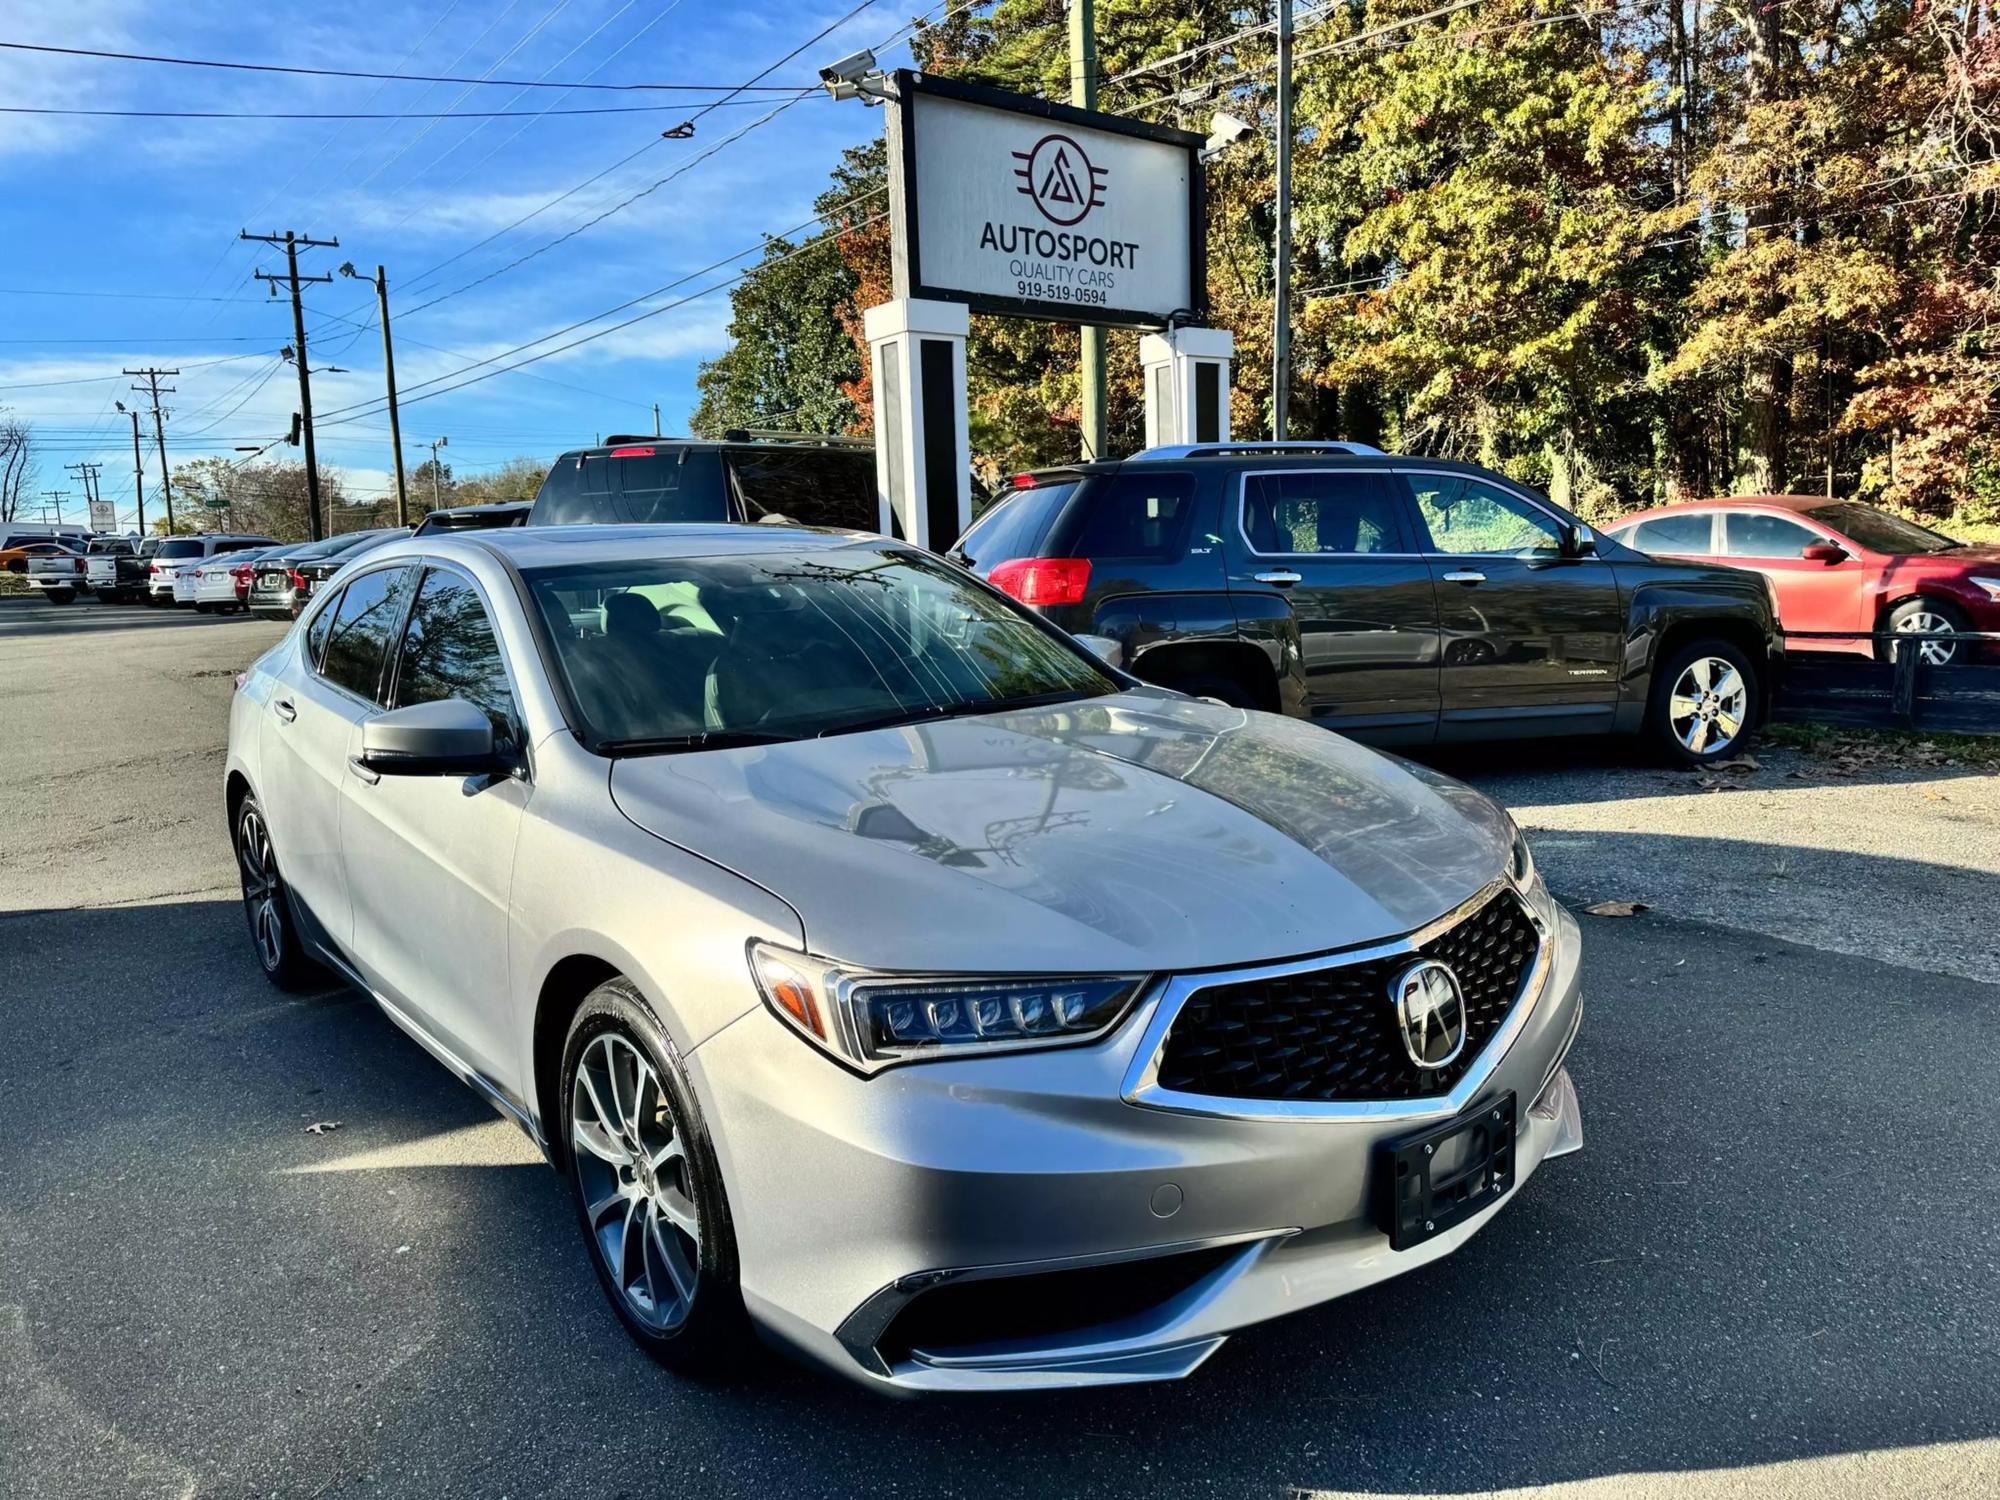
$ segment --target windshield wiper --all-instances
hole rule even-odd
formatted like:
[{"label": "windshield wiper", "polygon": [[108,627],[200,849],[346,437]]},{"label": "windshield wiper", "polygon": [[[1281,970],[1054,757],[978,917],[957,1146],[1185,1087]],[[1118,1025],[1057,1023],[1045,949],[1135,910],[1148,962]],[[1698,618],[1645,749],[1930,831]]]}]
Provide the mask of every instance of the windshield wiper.
[{"label": "windshield wiper", "polygon": [[596,747],[597,753],[612,756],[635,755],[732,748],[793,742],[799,735],[753,730],[718,730],[677,736],[637,737],[600,741]]}]

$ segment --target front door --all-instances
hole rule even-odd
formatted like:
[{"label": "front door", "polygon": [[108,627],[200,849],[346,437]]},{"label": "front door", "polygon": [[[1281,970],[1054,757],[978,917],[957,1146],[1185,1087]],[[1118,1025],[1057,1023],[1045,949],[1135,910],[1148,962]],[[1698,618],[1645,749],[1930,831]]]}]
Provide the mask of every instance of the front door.
[{"label": "front door", "polygon": [[1297,625],[1310,713],[1320,723],[1375,743],[1424,743],[1434,737],[1439,707],[1439,631],[1434,584],[1390,475],[1376,471],[1289,469],[1244,473],[1233,517],[1225,516],[1232,593],[1275,592],[1286,598]]},{"label": "front door", "polygon": [[[1721,514],[1720,562],[1759,572],[1771,580],[1776,594],[1781,627],[1787,632],[1834,632],[1869,628],[1865,567],[1848,547],[1846,560],[1836,563],[1805,559],[1801,551],[1807,545],[1835,540],[1795,519],[1767,512],[1731,510]],[[1862,639],[1846,641],[1805,640],[1798,643],[1802,650],[1872,649],[1872,642]]]},{"label": "front door", "polygon": [[1564,554],[1565,519],[1509,486],[1476,476],[1438,472],[1404,471],[1437,592],[1442,645],[1440,737],[1448,739],[1608,730],[1617,700],[1625,617],[1614,569],[1596,557]]},{"label": "front door", "polygon": [[[515,846],[531,786],[525,776],[377,775],[352,767],[345,785],[341,830],[343,859],[352,900],[354,957],[369,983],[474,1071],[519,1101],[518,1051],[509,1022],[509,900]],[[457,697],[483,708],[495,724],[496,740],[519,749],[523,736],[507,672],[485,602],[470,578],[454,569],[432,566],[422,577],[385,696],[393,708]]]}]

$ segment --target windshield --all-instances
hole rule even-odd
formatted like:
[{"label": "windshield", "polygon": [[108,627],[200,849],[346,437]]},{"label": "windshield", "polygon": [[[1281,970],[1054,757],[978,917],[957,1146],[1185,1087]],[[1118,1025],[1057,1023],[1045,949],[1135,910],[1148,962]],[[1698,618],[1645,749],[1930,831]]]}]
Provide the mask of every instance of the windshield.
[{"label": "windshield", "polygon": [[1805,512],[1808,516],[1870,550],[1895,555],[1934,553],[1954,549],[1962,544],[1917,524],[1869,506],[1851,502],[1840,502],[1813,508]]},{"label": "windshield", "polygon": [[530,570],[525,578],[555,641],[559,667],[596,749],[607,752],[689,749],[786,740],[1114,692],[1119,685],[1085,652],[945,564],[874,545],[725,557],[672,558]]}]

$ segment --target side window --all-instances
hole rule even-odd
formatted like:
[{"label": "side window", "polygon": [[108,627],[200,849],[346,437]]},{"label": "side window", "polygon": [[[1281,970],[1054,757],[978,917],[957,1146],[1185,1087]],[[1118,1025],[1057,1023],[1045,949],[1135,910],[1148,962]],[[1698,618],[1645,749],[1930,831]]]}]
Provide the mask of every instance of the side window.
[{"label": "side window", "polygon": [[1477,555],[1516,556],[1538,553],[1560,554],[1562,529],[1558,521],[1521,497],[1480,480],[1447,476],[1409,475],[1408,480],[1435,553],[1454,556]]},{"label": "side window", "polygon": [[1103,487],[1093,486],[1088,495],[1088,515],[1072,548],[1078,556],[1169,560],[1182,555],[1194,505],[1195,485],[1192,475],[1174,472],[1150,472],[1144,468],[1119,475]]},{"label": "side window", "polygon": [[444,570],[426,572],[411,610],[396,673],[395,703],[396,707],[460,697],[482,709],[493,723],[497,738],[514,739],[516,718],[513,698],[491,620],[476,589],[466,579]]},{"label": "side window", "polygon": [[1713,512],[1697,511],[1645,521],[1632,530],[1626,539],[1628,544],[1648,553],[1666,555],[1710,555],[1713,549],[1712,532]]},{"label": "side window", "polygon": [[1393,493],[1380,476],[1368,472],[1301,471],[1255,474],[1245,477],[1242,526],[1253,548],[1260,553],[1353,555],[1410,551]]},{"label": "side window", "polygon": [[305,650],[307,663],[313,670],[318,671],[323,656],[325,643],[340,601],[337,597],[318,610],[306,627]]},{"label": "side window", "polygon": [[379,700],[387,647],[402,617],[415,570],[411,567],[388,567],[349,581],[337,606],[330,612],[332,619],[321,659],[320,672],[330,681],[365,699]]},{"label": "side window", "polygon": [[1822,539],[1807,527],[1785,518],[1769,514],[1730,512],[1725,517],[1725,556],[1770,559],[1798,559],[1804,546]]},{"label": "side window", "polygon": [[833,449],[775,450],[729,452],[728,463],[748,519],[755,521],[768,514],[780,515],[801,525],[834,527],[871,533],[879,532],[881,522],[873,451]]}]

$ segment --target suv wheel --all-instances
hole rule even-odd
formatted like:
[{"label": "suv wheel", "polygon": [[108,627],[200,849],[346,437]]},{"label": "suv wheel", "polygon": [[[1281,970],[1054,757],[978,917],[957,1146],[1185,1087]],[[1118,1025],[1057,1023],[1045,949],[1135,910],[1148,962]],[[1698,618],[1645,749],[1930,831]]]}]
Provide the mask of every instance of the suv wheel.
[{"label": "suv wheel", "polygon": [[244,906],[254,948],[267,979],[284,990],[305,988],[318,977],[316,965],[308,958],[300,942],[266,822],[255,796],[246,795],[238,808],[234,834]]},{"label": "suv wheel", "polygon": [[721,1178],[700,1112],[677,1055],[636,988],[623,978],[607,981],[587,996],[572,1023],[564,1052],[561,1126],[578,1222],[601,1285],[627,1331],[645,1351],[672,1368],[697,1375],[724,1372],[740,1360],[751,1339],[738,1285],[737,1251]]},{"label": "suv wheel", "polygon": [[1739,752],[1755,723],[1760,700],[1758,674],[1745,653],[1725,640],[1697,641],[1673,651],[1653,679],[1647,733],[1667,757],[1683,765],[1703,765]]}]

